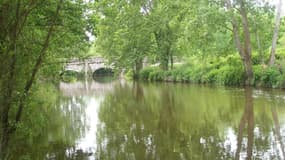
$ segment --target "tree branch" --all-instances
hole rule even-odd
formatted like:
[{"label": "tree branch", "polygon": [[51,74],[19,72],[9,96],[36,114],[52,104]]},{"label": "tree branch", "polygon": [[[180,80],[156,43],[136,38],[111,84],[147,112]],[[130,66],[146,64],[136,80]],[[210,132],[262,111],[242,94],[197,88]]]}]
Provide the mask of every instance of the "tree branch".
[{"label": "tree branch", "polygon": [[33,68],[32,73],[30,78],[26,83],[23,93],[20,99],[20,102],[18,107],[18,111],[17,111],[15,120],[17,124],[20,121],[25,102],[33,83],[34,83],[36,76],[39,70],[47,51],[49,44],[50,39],[54,30],[54,25],[59,15],[59,11],[60,11],[63,0],[59,0],[59,2],[57,6],[56,13],[54,17],[54,19],[48,31],[47,35],[45,39],[43,48],[42,49],[35,65]]}]

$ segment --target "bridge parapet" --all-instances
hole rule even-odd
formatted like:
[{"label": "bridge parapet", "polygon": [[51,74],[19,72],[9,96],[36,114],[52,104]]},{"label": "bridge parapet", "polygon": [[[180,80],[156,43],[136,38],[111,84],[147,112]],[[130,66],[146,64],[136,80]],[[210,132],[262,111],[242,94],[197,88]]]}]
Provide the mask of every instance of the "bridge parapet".
[{"label": "bridge parapet", "polygon": [[94,57],[92,58],[87,59],[83,60],[77,59],[72,59],[67,63],[66,64],[64,68],[65,71],[70,70],[68,71],[83,72],[87,73],[90,72],[94,73],[97,70],[101,68],[113,68],[113,66],[107,64],[107,60],[101,57]]}]

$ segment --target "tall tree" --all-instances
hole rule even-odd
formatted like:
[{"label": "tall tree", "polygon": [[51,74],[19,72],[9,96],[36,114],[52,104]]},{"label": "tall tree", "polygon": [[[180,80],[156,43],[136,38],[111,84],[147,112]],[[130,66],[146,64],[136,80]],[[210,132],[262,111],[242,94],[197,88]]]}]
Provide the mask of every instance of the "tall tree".
[{"label": "tall tree", "polygon": [[0,64],[1,71],[0,80],[0,116],[1,121],[0,126],[0,140],[1,138],[0,150],[3,154],[8,143],[10,134],[14,132],[17,127],[21,122],[20,121],[23,109],[29,99],[29,96],[35,83],[39,77],[39,74],[44,74],[41,69],[44,63],[59,58],[68,57],[78,51],[73,48],[82,49],[87,44],[85,32],[86,32],[86,16],[84,16],[85,8],[85,2],[80,2],[57,0],[23,0],[11,1],[5,0],[0,2],[0,38],[0,61],[5,62]]},{"label": "tall tree", "polygon": [[142,0],[138,1],[121,1],[118,4],[117,1],[107,0],[109,1],[101,1],[97,3],[96,11],[99,16],[100,21],[98,27],[98,38],[96,43],[98,51],[113,62],[116,67],[120,69],[124,68],[133,71],[134,75],[137,75],[142,68],[142,62],[143,58],[147,56],[154,49],[153,43],[153,39],[149,25],[147,19],[149,15],[149,1]]},{"label": "tall tree", "polygon": [[278,37],[280,25],[281,17],[281,12],[283,0],[279,0],[279,3],[277,8],[277,12],[275,24],[275,28],[273,34],[272,45],[270,54],[269,65],[272,66],[274,65],[275,61],[275,56],[276,48]]},{"label": "tall tree", "polygon": [[242,27],[242,32],[244,36],[243,39],[240,37],[240,33],[238,23],[236,18],[233,13],[232,11],[231,21],[234,39],[236,47],[238,50],[241,60],[242,60],[246,75],[246,85],[249,85],[253,79],[252,63],[251,56],[251,38],[248,21],[246,4],[245,0],[237,0],[239,1],[233,3],[229,0],[227,0],[226,3],[227,9],[231,11],[236,7],[237,7],[240,17],[241,15]]},{"label": "tall tree", "polygon": [[151,23],[151,27],[155,36],[157,48],[156,54],[158,55],[158,59],[161,67],[164,71],[169,69],[169,64],[171,64],[171,68],[173,68],[173,58],[176,44],[181,34],[181,26],[182,22],[185,18],[190,9],[189,5],[193,2],[191,1],[160,1],[158,0],[153,2],[153,6],[151,11],[149,20]]}]

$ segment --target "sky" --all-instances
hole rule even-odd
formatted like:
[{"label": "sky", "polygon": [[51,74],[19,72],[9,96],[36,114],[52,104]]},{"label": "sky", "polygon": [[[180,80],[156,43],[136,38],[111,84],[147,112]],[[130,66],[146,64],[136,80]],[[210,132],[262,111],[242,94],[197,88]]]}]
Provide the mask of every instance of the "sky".
[{"label": "sky", "polygon": [[[276,5],[276,8],[279,3],[279,0],[266,0],[270,2],[269,3]],[[281,1],[283,1],[282,8],[282,16],[285,16],[285,1],[283,0]]]}]

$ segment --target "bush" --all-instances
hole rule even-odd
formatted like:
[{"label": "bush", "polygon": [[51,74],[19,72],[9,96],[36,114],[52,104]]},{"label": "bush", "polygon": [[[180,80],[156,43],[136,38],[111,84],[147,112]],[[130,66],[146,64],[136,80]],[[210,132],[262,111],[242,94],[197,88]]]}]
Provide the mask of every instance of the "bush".
[{"label": "bush", "polygon": [[282,74],[277,77],[277,82],[274,87],[276,88],[280,88],[284,89],[285,87],[285,74]]},{"label": "bush", "polygon": [[275,88],[279,86],[277,85],[281,85],[282,78],[281,73],[278,68],[274,67],[269,67],[258,65],[259,66],[254,66],[254,84],[255,86],[268,87],[273,87]]},{"label": "bush", "polygon": [[236,67],[227,65],[227,66],[222,67],[219,71],[217,77],[217,82],[221,84],[228,85],[240,85],[244,83],[245,79],[244,72],[242,68],[243,67]]},{"label": "bush", "polygon": [[[149,67],[142,70],[139,75],[140,79],[154,81],[180,82],[205,83],[216,83],[224,85],[243,85],[246,79],[243,67],[239,57],[235,56],[229,56],[225,58],[220,58],[220,61],[214,60],[209,63],[201,64],[197,61],[193,62],[192,64],[186,63],[188,65],[183,65],[173,70],[168,71],[164,71],[156,67]],[[281,63],[276,67],[267,67],[264,65],[253,65],[254,78],[253,85],[262,87],[285,88],[285,74],[281,74],[285,71],[285,66],[280,65]],[[255,63],[259,63],[260,60],[258,56],[255,56]]]},{"label": "bush", "polygon": [[228,65],[218,68],[214,65],[206,67],[201,66],[197,65],[196,67],[188,67],[184,66],[176,69],[175,70],[167,71],[160,70],[159,68],[149,67],[142,70],[139,75],[140,79],[154,81],[158,81],[179,82],[184,82],[205,83],[218,83],[226,85],[238,85],[242,84],[245,78],[244,77],[243,69],[240,67],[236,67]]},{"label": "bush", "polygon": [[139,76],[139,78],[144,80],[148,80],[150,76],[150,73],[154,71],[156,69],[152,67],[147,67],[149,68],[146,68],[140,71]]},{"label": "bush", "polygon": [[217,78],[220,71],[218,71],[220,70],[215,68],[210,71],[205,75],[205,79],[207,82],[208,83],[213,83],[217,81]]},{"label": "bush", "polygon": [[153,71],[149,73],[149,80],[156,81],[160,81],[164,80],[164,72],[163,71],[158,69],[154,69]]}]

